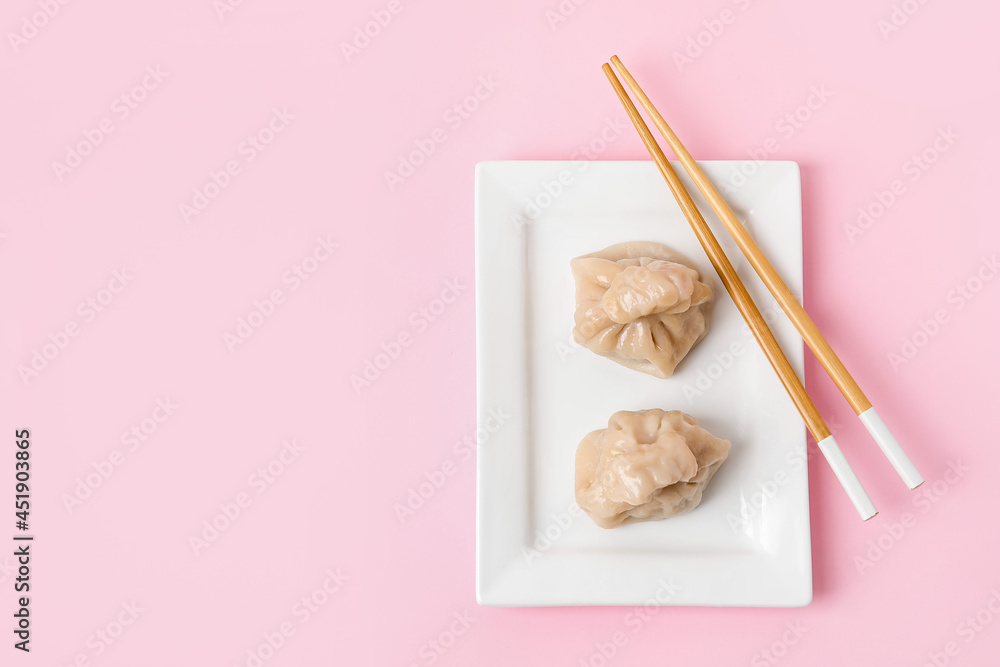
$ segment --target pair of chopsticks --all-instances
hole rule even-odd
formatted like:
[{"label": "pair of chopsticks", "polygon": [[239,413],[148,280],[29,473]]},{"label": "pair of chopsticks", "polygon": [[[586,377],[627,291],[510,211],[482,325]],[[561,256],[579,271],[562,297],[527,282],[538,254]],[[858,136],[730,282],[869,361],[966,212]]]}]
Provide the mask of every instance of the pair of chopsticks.
[{"label": "pair of chopsticks", "polygon": [[[611,61],[657,127],[692,179],[767,287],[908,487],[913,490],[924,481],[860,388],[806,312],[728,205],[617,56],[612,56]],[[816,408],[735,270],[610,65],[605,62],[603,69],[726,288],[799,411],[806,425],[863,520],[867,520],[879,513],[838,446],[828,427]]]}]

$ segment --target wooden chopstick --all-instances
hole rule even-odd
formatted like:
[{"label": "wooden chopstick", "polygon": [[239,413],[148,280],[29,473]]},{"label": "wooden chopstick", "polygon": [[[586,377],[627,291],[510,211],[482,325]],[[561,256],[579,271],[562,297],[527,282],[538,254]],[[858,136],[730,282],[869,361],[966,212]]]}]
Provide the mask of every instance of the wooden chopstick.
[{"label": "wooden chopstick", "polygon": [[613,56],[611,60],[655,124],[690,176],[728,230],[752,266],[861,420],[900,476],[910,489],[916,489],[924,480],[875,410],[873,406],[817,327],[729,206],[617,56]]},{"label": "wooden chopstick", "polygon": [[605,62],[603,69],[693,229],[724,285],[758,342],[840,482],[863,519],[867,520],[876,515],[877,511],[857,477],[844,457],[825,423],[729,260],[626,92],[611,67]]}]

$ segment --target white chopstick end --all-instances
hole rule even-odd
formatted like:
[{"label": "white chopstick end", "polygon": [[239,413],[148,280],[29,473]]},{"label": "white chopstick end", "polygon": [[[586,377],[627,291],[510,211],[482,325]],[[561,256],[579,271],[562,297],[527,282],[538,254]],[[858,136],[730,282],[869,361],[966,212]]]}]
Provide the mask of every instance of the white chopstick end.
[{"label": "white chopstick end", "polygon": [[818,447],[823,454],[863,520],[867,521],[879,513],[841,451],[833,436],[831,435],[818,442]]},{"label": "white chopstick end", "polygon": [[860,419],[902,479],[912,491],[925,481],[873,407],[859,414]]}]

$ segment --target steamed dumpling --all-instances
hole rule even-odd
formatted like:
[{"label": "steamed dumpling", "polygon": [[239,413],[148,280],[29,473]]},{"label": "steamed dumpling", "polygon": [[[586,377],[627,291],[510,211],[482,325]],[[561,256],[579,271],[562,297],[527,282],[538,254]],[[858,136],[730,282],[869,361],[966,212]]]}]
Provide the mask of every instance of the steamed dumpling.
[{"label": "steamed dumpling", "polygon": [[671,377],[678,363],[707,332],[709,311],[713,300],[713,291],[687,259],[666,246],[650,242],[635,242],[615,245],[598,252],[573,259],[570,264],[576,283],[575,340],[592,351],[630,368],[663,378]]},{"label": "steamed dumpling", "polygon": [[602,528],[614,528],[626,522],[664,519],[688,512],[697,506],[709,481],[727,457],[730,449],[729,441],[716,438],[701,426],[697,419],[680,411],[650,409],[636,412],[620,411],[611,416],[607,428],[590,433],[579,444],[576,456],[576,499],[580,507]]}]

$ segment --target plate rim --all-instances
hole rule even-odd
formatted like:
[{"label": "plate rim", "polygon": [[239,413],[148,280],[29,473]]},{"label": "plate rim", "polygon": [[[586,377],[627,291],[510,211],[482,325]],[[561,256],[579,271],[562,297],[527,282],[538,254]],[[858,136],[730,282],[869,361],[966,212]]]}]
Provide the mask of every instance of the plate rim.
[{"label": "plate rim", "polygon": [[[484,404],[483,370],[487,353],[482,344],[483,324],[487,310],[493,308],[492,301],[483,298],[484,247],[487,218],[483,193],[488,180],[501,177],[504,170],[526,165],[543,166],[553,172],[560,172],[560,167],[571,168],[576,162],[562,160],[502,160],[478,162],[475,166],[475,243],[476,317],[476,386],[477,424],[481,424],[485,414],[492,406]],[[483,552],[484,548],[484,485],[483,458],[477,450],[476,473],[476,556],[475,589],[477,602],[482,606],[518,607],[571,606],[626,606],[643,603],[639,601],[602,602],[565,600],[558,595],[549,596],[539,593],[534,600],[517,600],[495,593],[496,581],[518,567],[506,567],[494,581],[484,581]],[[804,484],[804,534],[806,566],[797,591],[783,596],[784,601],[699,603],[695,602],[676,603],[678,606],[737,607],[801,607],[810,604],[813,594],[811,535],[808,482],[808,466],[803,468]],[[750,164],[789,169],[794,178],[795,202],[798,236],[794,241],[798,252],[797,281],[800,292],[804,281],[802,245],[801,171],[798,162],[786,160],[759,161],[751,160],[707,160],[698,162],[709,167],[724,164],[736,166]],[[600,160],[587,165],[647,165],[642,168],[654,168],[654,162],[647,160]],[[792,361],[795,368],[804,368],[802,346],[796,343]],[[806,440],[803,426],[802,451],[806,452]],[[519,187],[515,184],[512,189],[516,192]]]}]

